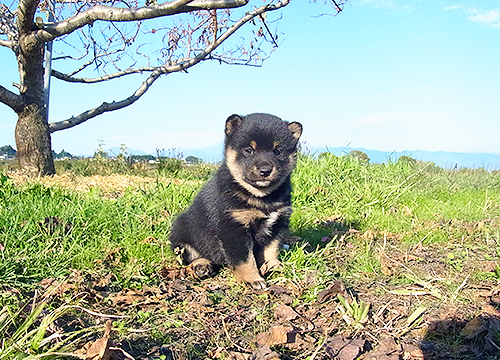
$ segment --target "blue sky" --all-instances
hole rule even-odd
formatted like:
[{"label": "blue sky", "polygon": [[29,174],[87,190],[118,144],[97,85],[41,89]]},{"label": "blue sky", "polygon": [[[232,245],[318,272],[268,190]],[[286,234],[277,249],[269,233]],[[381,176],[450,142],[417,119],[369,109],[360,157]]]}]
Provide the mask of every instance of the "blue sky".
[{"label": "blue sky", "polygon": [[[499,153],[500,121],[500,2],[485,0],[479,2],[384,0],[352,0],[339,16],[312,16],[326,9],[303,1],[295,0],[284,11],[280,27],[285,35],[281,46],[261,68],[222,65],[206,62],[191,69],[188,74],[172,74],[157,81],[148,93],[131,107],[94,118],[78,127],[53,133],[53,148],[57,151],[64,149],[77,155],[93,153],[100,138],[110,147],[126,144],[128,148],[154,153],[156,148],[197,148],[223,142],[224,120],[233,113],[269,112],[289,121],[299,121],[304,125],[303,141],[312,146],[340,147],[345,146],[389,151],[420,150]],[[134,76],[125,79],[100,85],[72,85],[53,79],[51,92],[50,121],[63,120],[106,101],[119,100],[133,92],[143,78]],[[15,112],[0,104],[0,145],[14,144]],[[10,84],[18,81],[17,66],[8,49],[0,48],[0,60],[3,65],[0,82],[11,89]]]}]

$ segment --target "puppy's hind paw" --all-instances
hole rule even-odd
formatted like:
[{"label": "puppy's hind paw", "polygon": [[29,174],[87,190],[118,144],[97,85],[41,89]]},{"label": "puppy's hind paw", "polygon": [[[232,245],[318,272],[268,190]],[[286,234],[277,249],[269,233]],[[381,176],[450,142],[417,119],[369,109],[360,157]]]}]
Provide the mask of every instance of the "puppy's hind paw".
[{"label": "puppy's hind paw", "polygon": [[193,276],[201,280],[214,276],[216,272],[213,265],[209,260],[202,258],[201,258],[192,262],[188,267],[191,271]]}]

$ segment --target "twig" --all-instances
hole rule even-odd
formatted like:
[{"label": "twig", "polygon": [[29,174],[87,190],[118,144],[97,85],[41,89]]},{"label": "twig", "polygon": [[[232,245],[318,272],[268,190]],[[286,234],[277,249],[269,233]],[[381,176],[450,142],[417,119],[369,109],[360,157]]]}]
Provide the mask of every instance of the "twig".
[{"label": "twig", "polygon": [[266,23],[264,18],[261,13],[259,16],[259,17],[264,25],[273,42],[274,45],[277,49],[278,45],[275,39]]},{"label": "twig", "polygon": [[309,359],[310,360],[314,360],[314,359],[318,353],[324,346],[326,343],[328,338],[328,334],[332,329],[334,325],[332,323],[329,328],[325,328],[324,333],[323,332],[324,339],[322,343],[319,343],[321,344],[317,346],[314,352]]},{"label": "twig", "polygon": [[113,315],[98,313],[88,309],[82,307],[78,305],[73,307],[76,308],[86,312],[94,316],[113,319],[121,319],[128,318],[131,316],[125,316]]},{"label": "twig", "polygon": [[86,359],[86,357],[83,353],[82,355],[71,353],[50,352],[49,352],[48,353],[40,354],[33,357],[35,359],[40,359],[51,356],[71,357],[77,358],[80,359]]},{"label": "twig", "polygon": [[468,274],[465,278],[461,284],[455,291],[453,297],[454,299],[457,295],[458,297],[458,292],[465,286],[467,281],[470,276],[470,274]]},{"label": "twig", "polygon": [[224,318],[222,318],[222,322],[224,331],[228,339],[231,343],[231,344],[237,348],[241,351],[248,353],[252,353],[254,352],[250,350],[242,347],[235,343],[231,338],[228,332],[226,324]]},{"label": "twig", "polygon": [[111,347],[108,349],[115,351],[119,351],[123,353],[121,354],[123,354],[125,358],[132,360],[135,360],[135,358],[129,354],[124,350],[120,348],[115,347]]}]

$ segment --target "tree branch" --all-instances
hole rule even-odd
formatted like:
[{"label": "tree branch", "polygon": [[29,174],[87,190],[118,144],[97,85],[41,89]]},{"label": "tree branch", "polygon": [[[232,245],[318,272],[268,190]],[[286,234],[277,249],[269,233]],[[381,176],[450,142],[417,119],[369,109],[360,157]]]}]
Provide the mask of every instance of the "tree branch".
[{"label": "tree branch", "polygon": [[0,39],[0,46],[8,47],[8,48],[12,49],[13,47],[13,42],[9,40],[4,40]]},{"label": "tree branch", "polygon": [[219,38],[208,46],[196,56],[186,61],[174,65],[158,67],[142,84],[140,88],[134,92],[131,96],[121,101],[109,103],[105,102],[97,107],[65,120],[49,124],[49,130],[51,133],[73,127],[101,114],[123,108],[132,104],[140,98],[151,86],[158,78],[162,75],[185,70],[197,64],[202,61],[241,27],[248,22],[264,13],[264,12],[277,10],[289,4],[291,0],[281,0],[275,4],[262,6],[248,13],[224,32]]},{"label": "tree branch", "polygon": [[68,18],[65,20],[48,25],[34,33],[37,40],[45,42],[50,41],[60,36],[71,33],[75,30],[100,20],[121,22],[126,21],[133,21],[149,19],[205,9],[232,8],[240,7],[248,4],[249,0],[175,0],[170,2],[166,2],[162,4],[136,8],[121,8],[102,5],[97,5],[88,10]]},{"label": "tree branch", "polygon": [[15,16],[5,4],[0,4],[0,34],[3,34],[7,36],[8,40],[0,39],[0,46],[4,46],[9,48],[14,49],[15,43],[19,37],[17,29],[15,25]]},{"label": "tree branch", "polygon": [[0,85],[0,102],[8,106],[13,109],[16,113],[20,113],[23,109],[25,105],[20,95],[14,93]]},{"label": "tree branch", "polygon": [[102,76],[101,77],[91,78],[74,77],[60,72],[56,70],[52,70],[52,76],[56,77],[57,79],[62,80],[67,82],[80,83],[96,83],[110,80],[127,75],[134,74],[146,72],[152,72],[158,69],[158,67],[140,67],[138,68],[134,68],[128,69],[111,74]]}]

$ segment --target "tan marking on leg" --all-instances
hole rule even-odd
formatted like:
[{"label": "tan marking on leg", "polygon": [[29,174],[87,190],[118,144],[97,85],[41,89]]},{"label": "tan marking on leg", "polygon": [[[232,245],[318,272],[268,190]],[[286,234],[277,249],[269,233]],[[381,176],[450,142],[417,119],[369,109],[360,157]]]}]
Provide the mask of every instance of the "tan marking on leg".
[{"label": "tan marking on leg", "polygon": [[266,289],[267,285],[264,279],[260,275],[259,271],[257,268],[255,258],[253,253],[249,253],[248,258],[246,261],[240,264],[236,265],[233,269],[235,276],[238,280],[244,281],[250,284],[254,289],[259,290]]},{"label": "tan marking on leg", "polygon": [[263,276],[271,270],[282,266],[281,262],[278,260],[279,248],[279,240],[273,240],[263,249],[262,254],[259,254],[258,258],[262,258],[263,262],[260,266],[260,274]]},{"label": "tan marking on leg", "polygon": [[264,260],[267,261],[271,260],[275,260],[278,258],[280,241],[276,239],[274,239],[264,248],[263,252]]},{"label": "tan marking on leg", "polygon": [[246,227],[249,227],[251,223],[252,223],[258,219],[262,218],[266,218],[267,216],[265,213],[260,210],[256,209],[232,209],[234,210],[230,210],[231,215],[233,219],[242,224]]}]

